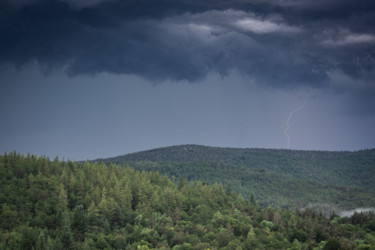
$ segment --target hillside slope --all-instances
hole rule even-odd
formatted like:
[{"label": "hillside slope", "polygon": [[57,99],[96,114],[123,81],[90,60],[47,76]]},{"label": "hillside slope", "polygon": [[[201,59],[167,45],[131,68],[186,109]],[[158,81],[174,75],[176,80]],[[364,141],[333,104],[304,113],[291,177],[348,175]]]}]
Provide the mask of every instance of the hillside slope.
[{"label": "hillside slope", "polygon": [[219,182],[230,186],[236,191],[240,192],[248,199],[253,193],[262,206],[293,207],[302,207],[312,203],[328,203],[343,208],[350,208],[368,206],[375,206],[375,149],[352,152],[306,151],[267,149],[247,149],[223,148],[193,145],[181,145],[155,149],[101,160],[106,163],[112,163],[129,165],[138,169],[147,171],[156,170],[168,175],[177,177],[182,176],[190,180],[202,180],[210,183]]},{"label": "hillside slope", "polygon": [[170,179],[155,172],[142,172],[112,164],[105,165],[100,163],[60,161],[56,157],[52,162],[48,158],[13,153],[0,156],[0,249],[127,249],[131,250],[140,249],[190,249],[318,249],[375,249],[375,215],[371,213],[358,213],[349,218],[334,217],[326,218],[315,213],[310,209],[293,211],[259,207],[254,200],[247,200],[233,192],[224,189],[221,184],[208,185],[200,181],[189,183],[182,181],[177,185]]}]

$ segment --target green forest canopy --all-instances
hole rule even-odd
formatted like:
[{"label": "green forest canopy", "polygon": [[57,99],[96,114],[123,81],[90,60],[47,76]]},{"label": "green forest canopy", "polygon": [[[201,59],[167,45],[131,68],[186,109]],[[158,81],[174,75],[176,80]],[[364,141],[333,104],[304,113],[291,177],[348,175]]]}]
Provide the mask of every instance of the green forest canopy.
[{"label": "green forest canopy", "polygon": [[0,249],[203,249],[367,249],[375,249],[375,216],[371,213],[356,213],[350,218],[333,216],[326,218],[309,209],[292,211],[269,208],[260,208],[254,199],[248,200],[217,183],[208,185],[200,181],[188,182],[183,178],[175,181],[156,172],[141,172],[131,168],[112,164],[106,165],[100,163],[60,161],[56,157],[52,162],[48,158],[31,155],[24,156],[16,153],[0,155],[0,205]]}]

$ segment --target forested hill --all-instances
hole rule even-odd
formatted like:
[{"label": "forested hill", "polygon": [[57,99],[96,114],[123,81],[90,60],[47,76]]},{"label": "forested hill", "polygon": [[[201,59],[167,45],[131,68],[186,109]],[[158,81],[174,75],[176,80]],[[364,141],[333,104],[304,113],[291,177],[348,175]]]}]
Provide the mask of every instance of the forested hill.
[{"label": "forested hill", "polygon": [[343,208],[350,208],[368,206],[375,206],[375,149],[350,152],[313,151],[262,149],[249,149],[223,148],[193,145],[181,145],[155,149],[101,160],[106,163],[112,163],[130,165],[140,170],[156,170],[168,175],[177,177],[183,176],[189,180],[202,180],[210,183],[219,182],[230,186],[236,191],[241,192],[247,199],[253,193],[262,205],[266,206],[289,207],[299,207],[311,204],[319,204],[326,203]]},{"label": "forested hill", "polygon": [[209,185],[200,181],[189,183],[182,179],[177,183],[157,172],[142,172],[126,167],[100,163],[60,161],[56,157],[52,162],[48,158],[31,155],[24,156],[16,153],[0,155],[0,249],[122,249],[137,250],[160,249],[166,250],[247,249],[375,249],[375,215],[371,213],[357,213],[349,218],[333,216],[326,218],[309,209],[293,211],[259,207],[254,200],[248,200],[217,183]]}]

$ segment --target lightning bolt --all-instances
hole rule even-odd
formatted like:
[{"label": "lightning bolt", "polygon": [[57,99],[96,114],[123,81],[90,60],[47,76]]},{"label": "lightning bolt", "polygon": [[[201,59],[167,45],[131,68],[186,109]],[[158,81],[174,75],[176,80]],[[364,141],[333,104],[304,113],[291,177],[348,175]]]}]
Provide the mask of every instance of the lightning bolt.
[{"label": "lightning bolt", "polygon": [[303,109],[307,103],[309,99],[309,96],[302,105],[295,110],[289,113],[289,115],[286,120],[286,127],[284,131],[285,138],[286,136],[287,138],[287,149],[290,149],[291,139],[291,138],[288,133],[288,131],[290,128],[290,122],[293,115],[295,113]]}]

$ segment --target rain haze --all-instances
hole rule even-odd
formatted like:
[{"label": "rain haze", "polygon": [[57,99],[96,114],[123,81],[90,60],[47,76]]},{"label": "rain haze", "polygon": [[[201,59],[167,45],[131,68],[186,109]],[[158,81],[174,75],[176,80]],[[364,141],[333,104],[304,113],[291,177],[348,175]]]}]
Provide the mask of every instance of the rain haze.
[{"label": "rain haze", "polygon": [[179,1],[121,0],[26,0],[20,1],[0,0],[0,109],[1,113],[0,132],[0,152],[17,152],[80,160],[108,157],[159,147],[182,144],[197,144],[213,146],[243,148],[270,148],[312,150],[359,150],[375,147],[375,4],[372,0],[279,1],[263,0],[185,0]]}]

